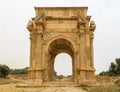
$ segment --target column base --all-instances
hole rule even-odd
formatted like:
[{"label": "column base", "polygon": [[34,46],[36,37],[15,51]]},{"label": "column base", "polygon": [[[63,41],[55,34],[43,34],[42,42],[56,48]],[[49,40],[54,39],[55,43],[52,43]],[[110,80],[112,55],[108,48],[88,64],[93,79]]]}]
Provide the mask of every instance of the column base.
[{"label": "column base", "polygon": [[90,79],[92,80],[79,80],[79,85],[88,85],[89,86],[94,85],[98,82],[94,79]]},{"label": "column base", "polygon": [[27,87],[28,86],[41,86],[43,83],[42,79],[36,79],[32,80],[34,79],[28,79],[30,80],[26,80]]}]

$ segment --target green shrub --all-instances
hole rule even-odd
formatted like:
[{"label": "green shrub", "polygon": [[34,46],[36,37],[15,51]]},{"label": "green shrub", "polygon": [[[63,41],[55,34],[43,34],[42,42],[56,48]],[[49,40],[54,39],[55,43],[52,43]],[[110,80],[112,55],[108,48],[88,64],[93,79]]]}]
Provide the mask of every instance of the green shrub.
[{"label": "green shrub", "polygon": [[0,65],[0,77],[6,78],[10,71],[9,67],[6,65]]},{"label": "green shrub", "polygon": [[26,68],[20,69],[11,69],[10,74],[27,74],[28,73],[27,69],[29,68],[27,66]]}]

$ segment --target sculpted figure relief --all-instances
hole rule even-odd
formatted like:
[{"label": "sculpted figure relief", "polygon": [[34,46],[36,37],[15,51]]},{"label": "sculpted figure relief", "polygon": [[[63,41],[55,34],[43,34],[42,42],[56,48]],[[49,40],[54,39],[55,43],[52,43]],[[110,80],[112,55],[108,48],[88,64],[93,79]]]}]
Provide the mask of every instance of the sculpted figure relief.
[{"label": "sculpted figure relief", "polygon": [[96,28],[96,25],[94,21],[92,21],[94,20],[90,21],[90,28]]}]

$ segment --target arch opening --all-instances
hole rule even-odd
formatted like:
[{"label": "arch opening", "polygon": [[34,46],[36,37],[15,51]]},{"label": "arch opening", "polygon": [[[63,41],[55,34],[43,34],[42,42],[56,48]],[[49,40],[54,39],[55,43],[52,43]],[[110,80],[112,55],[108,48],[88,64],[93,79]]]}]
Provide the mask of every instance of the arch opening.
[{"label": "arch opening", "polygon": [[[68,40],[63,38],[59,38],[53,41],[49,44],[48,53],[48,58],[47,63],[48,61],[48,68],[49,66],[48,70],[49,74],[48,72],[51,81],[56,79],[56,75],[55,71],[56,71],[58,76],[62,75],[64,77],[68,77],[69,75],[70,79],[73,79],[74,75],[74,71],[73,73],[74,67],[74,53],[73,44]],[[61,59],[58,60],[58,62],[56,61],[58,56],[59,59],[59,55]],[[63,61],[63,59],[66,59],[65,58],[70,60],[66,61],[68,60]],[[57,69],[59,70],[57,72],[56,68],[60,68],[61,66],[61,69]],[[59,65],[56,64],[59,63]],[[65,66],[69,65],[68,66],[68,67]]]},{"label": "arch opening", "polygon": [[55,58],[54,65],[54,70],[56,74],[56,76],[65,76],[65,77],[73,75],[72,74],[72,59],[70,55],[66,53],[62,53],[58,54]]}]

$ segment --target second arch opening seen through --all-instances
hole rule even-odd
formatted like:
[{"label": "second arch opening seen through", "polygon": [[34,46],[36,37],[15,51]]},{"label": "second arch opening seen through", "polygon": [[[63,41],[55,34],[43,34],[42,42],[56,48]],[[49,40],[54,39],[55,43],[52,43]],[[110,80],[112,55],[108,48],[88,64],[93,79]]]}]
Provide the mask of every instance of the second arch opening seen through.
[{"label": "second arch opening seen through", "polygon": [[71,76],[72,74],[72,59],[70,55],[66,53],[61,53],[59,54],[55,57],[54,70],[55,71],[57,76]]}]

